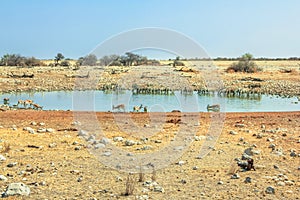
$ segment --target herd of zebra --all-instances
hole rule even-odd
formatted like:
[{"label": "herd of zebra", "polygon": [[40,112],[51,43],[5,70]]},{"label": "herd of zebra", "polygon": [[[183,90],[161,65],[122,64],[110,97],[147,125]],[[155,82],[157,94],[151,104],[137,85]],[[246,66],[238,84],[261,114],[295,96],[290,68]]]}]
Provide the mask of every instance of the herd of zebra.
[{"label": "herd of zebra", "polygon": [[[26,100],[18,100],[17,104],[13,104],[11,108],[19,108],[28,109],[41,110],[44,108],[38,104],[33,102],[33,100],[28,100],[28,99]],[[8,98],[4,98],[3,101],[4,105],[10,107],[10,99]]]}]

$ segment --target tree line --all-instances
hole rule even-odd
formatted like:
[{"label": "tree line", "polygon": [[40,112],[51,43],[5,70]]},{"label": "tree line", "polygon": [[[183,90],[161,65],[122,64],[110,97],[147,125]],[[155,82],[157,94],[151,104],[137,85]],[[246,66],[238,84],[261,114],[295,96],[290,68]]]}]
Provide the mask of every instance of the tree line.
[{"label": "tree line", "polygon": [[[102,58],[98,59],[96,55],[92,54],[87,55],[83,57],[78,58],[75,64],[75,67],[86,66],[109,66],[107,65],[116,66],[122,66],[145,65],[160,65],[159,61],[153,59],[149,59],[145,56],[143,56],[129,52],[127,52],[123,55],[115,55],[115,54],[103,56]],[[34,57],[25,57],[18,54],[6,54],[1,57],[0,62],[0,66],[18,66],[22,67],[39,66],[47,66],[41,60]],[[48,65],[53,67],[58,66],[71,66],[71,59],[66,58],[62,53],[57,53],[52,62]]]}]

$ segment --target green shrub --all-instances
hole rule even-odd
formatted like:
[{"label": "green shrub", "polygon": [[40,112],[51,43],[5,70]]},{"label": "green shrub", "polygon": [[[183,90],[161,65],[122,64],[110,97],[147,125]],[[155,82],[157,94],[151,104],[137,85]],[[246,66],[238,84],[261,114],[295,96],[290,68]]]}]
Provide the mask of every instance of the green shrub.
[{"label": "green shrub", "polygon": [[228,67],[226,71],[229,72],[233,71],[235,72],[239,72],[254,73],[260,71],[262,71],[262,69],[258,67],[256,63],[252,60],[253,58],[253,56],[251,54],[247,53],[240,57],[238,62],[237,63],[233,63],[230,67]]}]

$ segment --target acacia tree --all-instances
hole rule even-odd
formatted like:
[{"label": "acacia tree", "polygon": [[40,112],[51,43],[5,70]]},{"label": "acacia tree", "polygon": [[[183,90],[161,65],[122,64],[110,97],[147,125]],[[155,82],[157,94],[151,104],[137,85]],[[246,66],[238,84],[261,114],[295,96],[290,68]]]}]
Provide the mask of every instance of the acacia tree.
[{"label": "acacia tree", "polygon": [[63,60],[65,58],[62,53],[58,53],[55,57],[54,62],[55,60],[55,66],[59,65],[59,61]]},{"label": "acacia tree", "polygon": [[97,59],[96,55],[92,54],[88,54],[90,55],[85,56],[82,61],[82,65],[89,66],[95,66],[97,62]]}]

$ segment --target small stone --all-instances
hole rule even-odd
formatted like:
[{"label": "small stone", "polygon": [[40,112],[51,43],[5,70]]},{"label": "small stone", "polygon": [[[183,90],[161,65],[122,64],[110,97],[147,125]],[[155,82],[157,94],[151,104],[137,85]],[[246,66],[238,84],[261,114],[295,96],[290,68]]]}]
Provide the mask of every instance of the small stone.
[{"label": "small stone", "polygon": [[47,127],[46,132],[53,133],[54,133],[54,129],[50,128],[48,128]]},{"label": "small stone", "polygon": [[122,177],[118,176],[116,178],[116,182],[120,182],[123,181]]},{"label": "small stone", "polygon": [[44,128],[40,128],[36,131],[39,133],[45,133],[46,131],[46,129]]},{"label": "small stone", "polygon": [[74,149],[75,150],[77,151],[82,149],[81,148],[80,146],[76,146]]},{"label": "small stone", "polygon": [[268,147],[273,149],[277,146],[276,145],[272,143],[273,144],[268,145],[270,146]]},{"label": "small stone", "polygon": [[268,186],[265,191],[267,194],[275,194],[275,188],[271,186]]},{"label": "small stone", "polygon": [[196,166],[195,167],[194,165],[193,170],[198,170],[200,168]]},{"label": "small stone", "polygon": [[35,126],[38,124],[34,121],[29,124]]},{"label": "small stone", "polygon": [[265,129],[266,128],[265,125],[262,124],[261,127],[261,129]]},{"label": "small stone", "polygon": [[30,193],[30,188],[26,185],[23,183],[12,183],[8,185],[5,192],[2,195],[2,197],[14,196],[15,195],[28,196]]},{"label": "small stone", "polygon": [[100,143],[104,144],[105,145],[109,144],[110,142],[110,140],[108,138],[104,137],[102,139],[101,137]]},{"label": "small stone", "polygon": [[83,181],[83,177],[79,177],[77,180],[77,182],[82,182]]},{"label": "small stone", "polygon": [[284,182],[286,185],[291,186],[296,184],[292,181],[288,180]]},{"label": "small stone", "polygon": [[105,148],[105,144],[101,143],[97,144],[93,147],[96,149],[98,149]]},{"label": "small stone", "polygon": [[123,137],[114,137],[113,140],[115,142],[122,142],[123,141]]},{"label": "small stone", "polygon": [[279,169],[279,166],[277,165],[272,166],[275,168],[273,169]]},{"label": "small stone", "polygon": [[222,181],[218,181],[218,183],[216,184],[222,185],[225,183]]},{"label": "small stone", "polygon": [[42,126],[46,125],[45,124],[44,122],[41,122],[37,125]]},{"label": "small stone", "polygon": [[51,148],[54,148],[58,145],[56,143],[52,143],[48,145],[50,149]]},{"label": "small stone", "polygon": [[149,128],[151,126],[148,124],[144,124],[145,129],[146,128]]},{"label": "small stone", "polygon": [[101,155],[109,157],[110,156],[113,154],[110,152],[105,152]]},{"label": "small stone", "polygon": [[244,137],[242,137],[238,139],[240,140],[238,141],[243,142],[244,141]]},{"label": "small stone", "polygon": [[158,186],[154,186],[154,190],[152,191],[156,192],[160,192],[164,193],[164,188],[160,186],[156,185]]},{"label": "small stone", "polygon": [[261,139],[263,136],[263,134],[259,133],[259,135],[258,133],[256,137],[259,139]]},{"label": "small stone", "polygon": [[13,162],[15,163],[11,163],[7,164],[7,167],[11,168],[17,165],[17,162]]},{"label": "small stone", "polygon": [[276,184],[279,186],[285,186],[285,183],[281,181]]},{"label": "small stone", "polygon": [[235,124],[235,127],[242,128],[246,126],[243,124]]},{"label": "small stone", "polygon": [[7,181],[8,180],[4,175],[0,175],[0,181]]},{"label": "small stone", "polygon": [[78,136],[80,136],[84,137],[88,135],[88,133],[86,131],[82,130],[80,130],[78,134]]},{"label": "small stone", "polygon": [[5,161],[7,159],[2,155],[0,153],[0,161]]},{"label": "small stone", "polygon": [[243,182],[247,183],[251,183],[252,182],[252,178],[250,177],[246,177],[245,181]]},{"label": "small stone", "polygon": [[132,140],[126,140],[125,143],[126,146],[132,146],[136,144],[136,142]]},{"label": "small stone", "polygon": [[156,140],[153,142],[158,143],[162,143],[162,140]]},{"label": "small stone", "polygon": [[184,162],[186,161],[179,161],[177,164],[181,166],[186,163]]},{"label": "small stone", "polygon": [[290,154],[291,157],[297,157],[297,155],[293,150]]},{"label": "small stone", "polygon": [[270,142],[274,142],[274,139],[270,138],[267,138],[267,141]]},{"label": "small stone", "polygon": [[149,145],[145,146],[144,146],[140,149],[145,150],[151,150],[153,147]]},{"label": "small stone", "polygon": [[183,179],[180,181],[182,184],[186,184],[187,182],[187,181]]},{"label": "small stone", "polygon": [[236,173],[232,175],[231,178],[232,179],[239,179],[240,177],[238,173]]},{"label": "small stone", "polygon": [[76,141],[75,141],[71,144],[73,145],[77,145],[80,144]]},{"label": "small stone", "polygon": [[232,135],[237,135],[238,133],[234,131],[233,132],[232,130],[228,133]]}]

